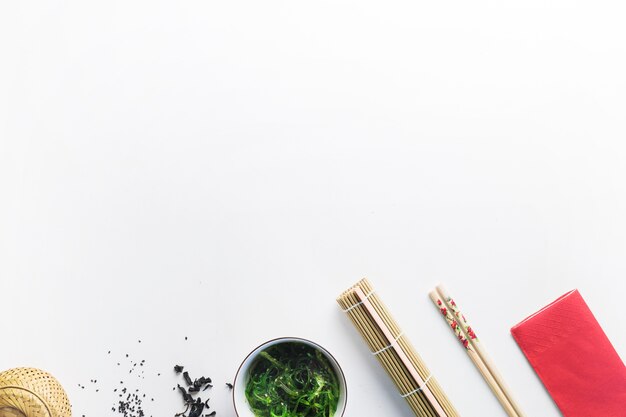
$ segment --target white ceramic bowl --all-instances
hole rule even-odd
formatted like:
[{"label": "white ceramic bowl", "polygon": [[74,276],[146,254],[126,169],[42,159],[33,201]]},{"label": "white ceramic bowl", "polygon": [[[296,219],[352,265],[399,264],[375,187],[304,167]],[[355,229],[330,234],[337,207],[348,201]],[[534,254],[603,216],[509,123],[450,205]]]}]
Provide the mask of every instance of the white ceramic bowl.
[{"label": "white ceramic bowl", "polygon": [[233,391],[233,401],[236,413],[238,417],[255,417],[248,404],[245,394],[245,389],[249,375],[249,369],[259,353],[271,346],[283,343],[296,342],[308,345],[318,350],[328,359],[334,370],[339,382],[339,389],[340,393],[336,411],[333,417],[342,417],[345,409],[347,397],[347,390],[345,378],[342,370],[334,357],[325,349],[319,345],[309,340],[295,337],[284,337],[268,341],[259,346],[250,353],[244,360],[239,368],[235,377]]}]

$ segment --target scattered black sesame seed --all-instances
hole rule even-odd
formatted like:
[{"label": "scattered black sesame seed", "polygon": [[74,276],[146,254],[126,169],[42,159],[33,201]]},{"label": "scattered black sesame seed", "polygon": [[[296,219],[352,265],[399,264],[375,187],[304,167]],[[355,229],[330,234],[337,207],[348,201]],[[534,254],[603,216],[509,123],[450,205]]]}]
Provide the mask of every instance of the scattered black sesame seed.
[{"label": "scattered black sesame seed", "polygon": [[[178,417],[212,417],[216,415],[215,411],[209,413],[209,399],[203,402],[200,396],[200,392],[204,392],[208,389],[213,387],[211,378],[202,376],[196,379],[192,379],[188,372],[184,372],[184,366],[175,364],[174,369],[175,373],[182,374],[186,387],[181,386],[173,387],[173,391],[179,389],[185,406],[185,410],[175,415]],[[132,385],[132,383],[126,384],[125,380],[120,380],[121,387],[112,389],[112,393],[117,396],[111,408],[111,411],[120,415],[120,417],[153,417],[146,415],[142,407],[142,401],[147,401],[149,397],[151,402],[155,402],[155,398],[151,397],[137,389],[130,389],[125,386]],[[147,365],[145,359],[135,362],[129,359],[125,364],[129,370],[129,374],[133,374],[133,371],[137,369],[137,363],[141,367],[148,370],[148,373],[154,375]],[[138,378],[145,379],[145,370],[136,372]],[[98,379],[92,379],[88,382],[92,384],[98,384]],[[78,383],[78,387],[83,390],[87,387]],[[93,387],[95,392],[99,392],[102,385],[97,388]],[[123,355],[127,358],[130,358],[130,352]],[[112,350],[107,350],[107,355],[111,355]],[[227,386],[232,389],[232,384],[226,383]],[[142,343],[142,339],[137,339],[137,343]],[[121,366],[121,362],[115,362],[117,366]],[[160,377],[162,373],[156,373],[156,376]],[[183,339],[188,340],[187,335]]]}]

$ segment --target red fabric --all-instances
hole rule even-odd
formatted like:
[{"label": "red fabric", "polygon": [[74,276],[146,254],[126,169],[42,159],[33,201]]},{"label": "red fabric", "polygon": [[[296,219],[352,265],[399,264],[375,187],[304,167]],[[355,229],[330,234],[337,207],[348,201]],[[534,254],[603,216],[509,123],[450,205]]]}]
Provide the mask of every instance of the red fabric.
[{"label": "red fabric", "polygon": [[574,290],[566,294],[512,328],[511,332],[522,351],[565,417],[626,417],[626,367],[615,350],[578,291]]}]

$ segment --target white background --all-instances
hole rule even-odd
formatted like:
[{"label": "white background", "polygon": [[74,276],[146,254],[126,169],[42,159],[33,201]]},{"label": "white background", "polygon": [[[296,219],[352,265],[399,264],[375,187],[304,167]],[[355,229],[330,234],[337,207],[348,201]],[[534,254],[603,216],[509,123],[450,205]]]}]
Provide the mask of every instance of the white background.
[{"label": "white background", "polygon": [[[428,299],[427,292],[440,281],[446,284],[470,319],[528,416],[560,415],[510,335],[509,327],[570,289],[579,288],[623,359],[626,352],[623,312],[626,242],[626,53],[623,2],[561,1],[486,2],[346,1],[149,1],[3,2],[0,6],[0,369],[27,365],[48,369],[65,384],[77,416],[107,416],[114,398],[111,390],[128,369],[114,364],[125,353],[147,361],[145,379],[131,381],[156,400],[145,408],[156,416],[173,415],[180,407],[171,366],[182,362],[193,374],[205,373],[217,381],[210,399],[220,416],[234,416],[226,386],[246,353],[266,339],[289,335],[314,339],[335,354],[347,375],[349,390],[348,416],[412,416],[335,302],[335,296],[363,276],[369,277],[463,416],[506,416]],[[98,377],[99,394],[88,384]]]}]

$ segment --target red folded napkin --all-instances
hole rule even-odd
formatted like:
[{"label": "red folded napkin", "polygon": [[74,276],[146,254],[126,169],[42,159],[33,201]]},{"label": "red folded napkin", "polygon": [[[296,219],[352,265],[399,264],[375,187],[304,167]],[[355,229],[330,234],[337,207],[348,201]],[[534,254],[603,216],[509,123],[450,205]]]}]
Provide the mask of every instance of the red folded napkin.
[{"label": "red folded napkin", "polygon": [[624,364],[578,291],[573,290],[524,320],[510,330],[512,335],[564,416],[569,417],[626,417],[626,368]]}]

